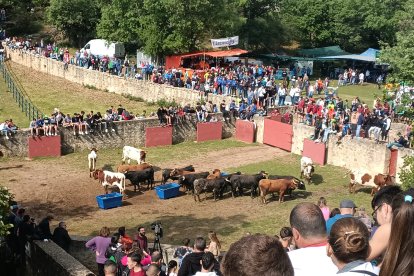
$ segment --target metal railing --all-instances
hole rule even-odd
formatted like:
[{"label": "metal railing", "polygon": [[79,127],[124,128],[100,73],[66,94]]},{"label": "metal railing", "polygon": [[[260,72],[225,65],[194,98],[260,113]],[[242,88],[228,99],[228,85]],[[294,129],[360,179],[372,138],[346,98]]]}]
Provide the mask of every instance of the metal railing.
[{"label": "metal railing", "polygon": [[20,110],[30,119],[37,118],[44,115],[33,103],[20,83],[17,78],[4,60],[0,60],[0,72],[8,88],[8,92],[12,93],[14,99],[18,105]]}]

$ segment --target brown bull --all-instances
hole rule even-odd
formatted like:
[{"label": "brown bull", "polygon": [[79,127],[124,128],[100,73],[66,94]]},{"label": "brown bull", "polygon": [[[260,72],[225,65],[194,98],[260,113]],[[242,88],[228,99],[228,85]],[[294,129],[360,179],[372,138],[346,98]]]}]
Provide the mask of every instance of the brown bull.
[{"label": "brown bull", "polygon": [[221,177],[221,171],[218,169],[214,169],[212,173],[206,177],[208,178],[206,179],[217,179]]},{"label": "brown bull", "polygon": [[[289,190],[295,190],[300,185],[299,181],[293,178],[291,179],[279,179],[273,180],[267,179],[263,179],[259,181],[259,186],[261,198],[263,203],[265,204],[267,203],[266,199],[266,195],[270,193],[278,192],[279,194],[279,203],[284,202],[284,197],[285,193]],[[299,188],[303,188],[305,187],[301,187]]]},{"label": "brown bull", "polygon": [[150,168],[153,166],[149,163],[141,163],[143,164],[131,165],[122,165],[122,164],[117,167],[117,172],[125,173],[131,171],[139,171],[144,170],[148,168]]},{"label": "brown bull", "polygon": [[182,175],[193,174],[196,172],[192,171],[187,171],[180,169],[173,169],[170,174],[170,178],[171,177]]},{"label": "brown bull", "polygon": [[355,193],[355,189],[357,185],[359,185],[372,188],[371,191],[371,196],[372,196],[382,188],[382,187],[395,184],[394,177],[386,174],[377,174],[375,175],[367,173],[368,172],[351,171],[349,175],[350,177],[349,192],[351,193]]}]

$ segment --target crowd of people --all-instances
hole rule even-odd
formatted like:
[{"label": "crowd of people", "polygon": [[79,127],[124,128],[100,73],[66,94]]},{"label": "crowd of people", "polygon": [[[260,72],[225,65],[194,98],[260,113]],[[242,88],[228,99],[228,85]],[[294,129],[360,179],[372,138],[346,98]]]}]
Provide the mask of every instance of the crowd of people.
[{"label": "crowd of people", "polygon": [[[290,225],[281,228],[275,236],[247,233],[237,241],[230,245],[227,252],[223,252],[217,233],[210,231],[207,239],[202,236],[196,236],[193,241],[187,238],[183,240],[182,246],[178,246],[169,262],[165,263],[165,251],[158,249],[150,249],[145,227],[139,226],[135,235],[129,235],[124,227],[120,227],[112,235],[109,227],[102,227],[98,235],[86,242],[85,246],[94,252],[99,276],[157,275],[178,276],[215,276],[219,275],[230,276],[277,275],[286,276],[319,275],[338,275],[385,276],[394,275],[409,276],[414,274],[414,269],[411,265],[414,258],[412,251],[414,228],[414,189],[403,191],[399,186],[386,186],[377,192],[372,199],[371,206],[373,211],[370,217],[363,206],[357,207],[353,200],[343,199],[337,207],[331,209],[325,197],[321,197],[316,204],[305,202],[299,203],[291,210],[289,218]],[[24,250],[26,242],[35,239],[47,241],[52,240],[68,252],[71,241],[64,222],[60,222],[52,234],[50,228],[53,217],[49,215],[38,224],[16,203],[12,206],[8,220],[13,226],[7,240],[13,250],[20,258],[24,258]]]}]

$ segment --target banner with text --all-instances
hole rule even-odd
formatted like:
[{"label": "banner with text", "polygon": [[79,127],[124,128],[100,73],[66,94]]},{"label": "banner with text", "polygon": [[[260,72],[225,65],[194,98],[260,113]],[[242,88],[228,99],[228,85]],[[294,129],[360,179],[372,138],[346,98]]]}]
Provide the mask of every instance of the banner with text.
[{"label": "banner with text", "polygon": [[235,36],[233,37],[224,38],[216,39],[211,39],[211,43],[213,48],[225,47],[229,46],[238,45],[239,41],[239,36]]}]

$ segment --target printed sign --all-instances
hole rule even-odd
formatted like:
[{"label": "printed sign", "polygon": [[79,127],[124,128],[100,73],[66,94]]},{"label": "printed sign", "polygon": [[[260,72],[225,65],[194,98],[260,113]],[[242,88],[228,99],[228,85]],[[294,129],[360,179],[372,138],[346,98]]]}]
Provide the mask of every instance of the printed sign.
[{"label": "printed sign", "polygon": [[217,48],[230,46],[237,45],[239,42],[239,36],[235,36],[233,37],[224,38],[216,39],[211,39],[211,43],[213,48]]}]

